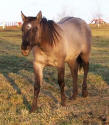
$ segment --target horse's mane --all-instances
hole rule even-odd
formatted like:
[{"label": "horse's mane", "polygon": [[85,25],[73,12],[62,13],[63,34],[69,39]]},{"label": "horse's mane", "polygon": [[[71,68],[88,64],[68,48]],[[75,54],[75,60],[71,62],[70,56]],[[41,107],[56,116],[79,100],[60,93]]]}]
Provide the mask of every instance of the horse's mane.
[{"label": "horse's mane", "polygon": [[58,25],[52,20],[47,20],[46,18],[42,18],[41,23],[41,25],[42,29],[40,30],[42,30],[41,35],[42,40],[47,41],[51,46],[56,44],[56,41],[58,41],[60,36],[59,31],[56,31],[60,29]]}]

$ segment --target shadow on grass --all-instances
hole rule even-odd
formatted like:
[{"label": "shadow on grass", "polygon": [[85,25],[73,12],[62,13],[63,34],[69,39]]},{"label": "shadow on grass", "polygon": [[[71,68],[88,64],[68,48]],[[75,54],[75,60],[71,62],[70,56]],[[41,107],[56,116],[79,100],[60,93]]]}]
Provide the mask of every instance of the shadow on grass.
[{"label": "shadow on grass", "polygon": [[109,86],[109,67],[105,66],[100,65],[102,64],[92,64],[91,62],[89,72],[93,72],[91,73],[96,74],[102,77],[102,78]]},{"label": "shadow on grass", "polygon": [[[21,70],[26,70],[30,72],[33,72],[33,70],[31,62],[24,57],[20,57],[14,56],[8,54],[4,54],[4,52],[2,56],[0,56],[0,71],[7,79],[10,83],[14,90],[16,90],[17,93],[22,95],[23,97],[23,102],[28,110],[30,110],[31,107],[27,99],[23,94],[21,91],[21,89],[19,87],[12,78],[9,77],[9,73],[17,73]],[[89,72],[92,72],[93,74],[97,74],[101,76],[105,82],[109,85],[109,67],[100,65],[101,64],[90,64],[90,68]],[[3,41],[0,49],[1,51],[5,49],[3,48],[7,49],[6,46],[8,44],[10,48],[10,52],[11,50],[11,45],[12,47],[15,46],[16,48],[16,45],[12,44],[9,43],[5,41],[4,43]],[[52,92],[44,91],[44,94],[50,96],[57,104],[57,101],[55,97],[50,93]],[[43,78],[48,80],[45,80],[49,82],[51,81],[47,78],[51,76],[47,73],[50,71],[45,71],[44,74],[48,74],[46,78]],[[57,83],[57,80],[55,79],[53,80],[52,80],[54,84]],[[52,76],[53,74],[54,73],[55,76],[55,71],[53,71]],[[54,76],[52,77],[56,78]]]},{"label": "shadow on grass", "polygon": [[43,90],[42,93],[48,96],[52,99],[53,99],[53,101],[57,104],[58,104],[58,100],[54,97],[52,93],[46,90]]},{"label": "shadow on grass", "polygon": [[[21,70],[26,70],[30,72],[33,72],[33,70],[31,62],[24,57],[20,57],[14,56],[4,55],[6,56],[0,56],[0,71],[7,79],[10,83],[14,90],[16,90],[17,94],[21,94],[23,97],[23,102],[28,110],[30,110],[31,107],[28,101],[21,91],[21,90],[18,85],[17,85],[13,79],[8,76],[10,72],[11,73],[17,73]],[[92,72],[94,74],[100,75],[107,84],[109,85],[109,68],[105,66],[103,66],[99,64],[90,64],[90,68],[89,72]],[[44,94],[50,96],[57,104],[57,101],[55,97],[50,93],[52,92],[44,91]],[[55,79],[54,82],[56,81]],[[45,71],[44,73],[46,73]],[[50,77],[49,75],[48,77]]]},{"label": "shadow on grass", "polygon": [[0,56],[0,71],[5,77],[9,82],[11,86],[12,86],[15,91],[16,89],[17,94],[18,94],[22,95],[23,99],[23,102],[27,109],[30,110],[31,107],[27,99],[23,93],[22,93],[20,88],[19,87],[12,78],[9,77],[9,73],[16,73],[20,70],[24,69],[25,70],[29,70],[27,71],[32,72],[32,65],[29,61],[22,57],[12,56],[7,55],[3,56]]},{"label": "shadow on grass", "polygon": [[[18,94],[22,95],[23,99],[23,103],[27,109],[28,110],[32,109],[31,108],[31,106],[26,97],[22,92],[21,88],[19,88],[19,86],[15,83],[15,79],[14,79],[10,77],[9,78],[9,73],[15,73],[22,76],[27,78],[28,76],[25,74],[23,73],[22,75],[21,73],[19,74],[19,71],[24,70],[29,71],[27,72],[33,73],[33,67],[31,62],[24,57],[11,56],[7,54],[8,55],[0,56],[0,73],[2,73],[9,82],[10,84],[16,92]],[[44,94],[48,96],[54,100],[54,102],[58,103],[57,98],[56,100],[55,96],[53,96],[51,92],[45,91],[43,91],[43,95]],[[30,83],[32,83],[31,85],[33,85],[32,81],[33,83],[33,81],[29,79],[28,79]],[[45,70],[44,73],[46,73]]]}]

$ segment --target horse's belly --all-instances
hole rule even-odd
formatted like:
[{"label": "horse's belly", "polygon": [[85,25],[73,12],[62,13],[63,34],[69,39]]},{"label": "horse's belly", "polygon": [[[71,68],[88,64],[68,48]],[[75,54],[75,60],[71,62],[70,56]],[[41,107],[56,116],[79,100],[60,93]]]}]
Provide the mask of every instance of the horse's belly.
[{"label": "horse's belly", "polygon": [[69,46],[69,49],[66,50],[68,50],[66,54],[65,62],[70,62],[68,61],[73,60],[77,59],[77,58],[81,52],[81,49],[74,49],[73,46],[71,50]]}]

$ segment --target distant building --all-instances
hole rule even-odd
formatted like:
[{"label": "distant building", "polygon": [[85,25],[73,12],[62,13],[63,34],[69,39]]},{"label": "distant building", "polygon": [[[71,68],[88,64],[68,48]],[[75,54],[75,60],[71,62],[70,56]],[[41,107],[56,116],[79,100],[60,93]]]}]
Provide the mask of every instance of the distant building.
[{"label": "distant building", "polygon": [[17,26],[20,27],[22,24],[22,22],[17,22]]},{"label": "distant building", "polygon": [[95,18],[97,19],[93,19],[91,22],[91,24],[105,24],[106,23],[103,19],[99,18]]}]

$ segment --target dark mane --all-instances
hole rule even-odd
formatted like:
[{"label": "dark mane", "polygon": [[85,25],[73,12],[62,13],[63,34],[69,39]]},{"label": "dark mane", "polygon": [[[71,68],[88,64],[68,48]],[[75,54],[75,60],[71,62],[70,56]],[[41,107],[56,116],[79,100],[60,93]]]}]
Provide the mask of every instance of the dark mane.
[{"label": "dark mane", "polygon": [[55,45],[57,40],[59,40],[60,35],[59,34],[57,30],[58,29],[60,29],[56,23],[52,20],[47,20],[46,18],[42,18],[41,23],[42,29],[42,33],[41,34],[42,40],[44,40],[45,42],[45,40],[51,45]]}]

